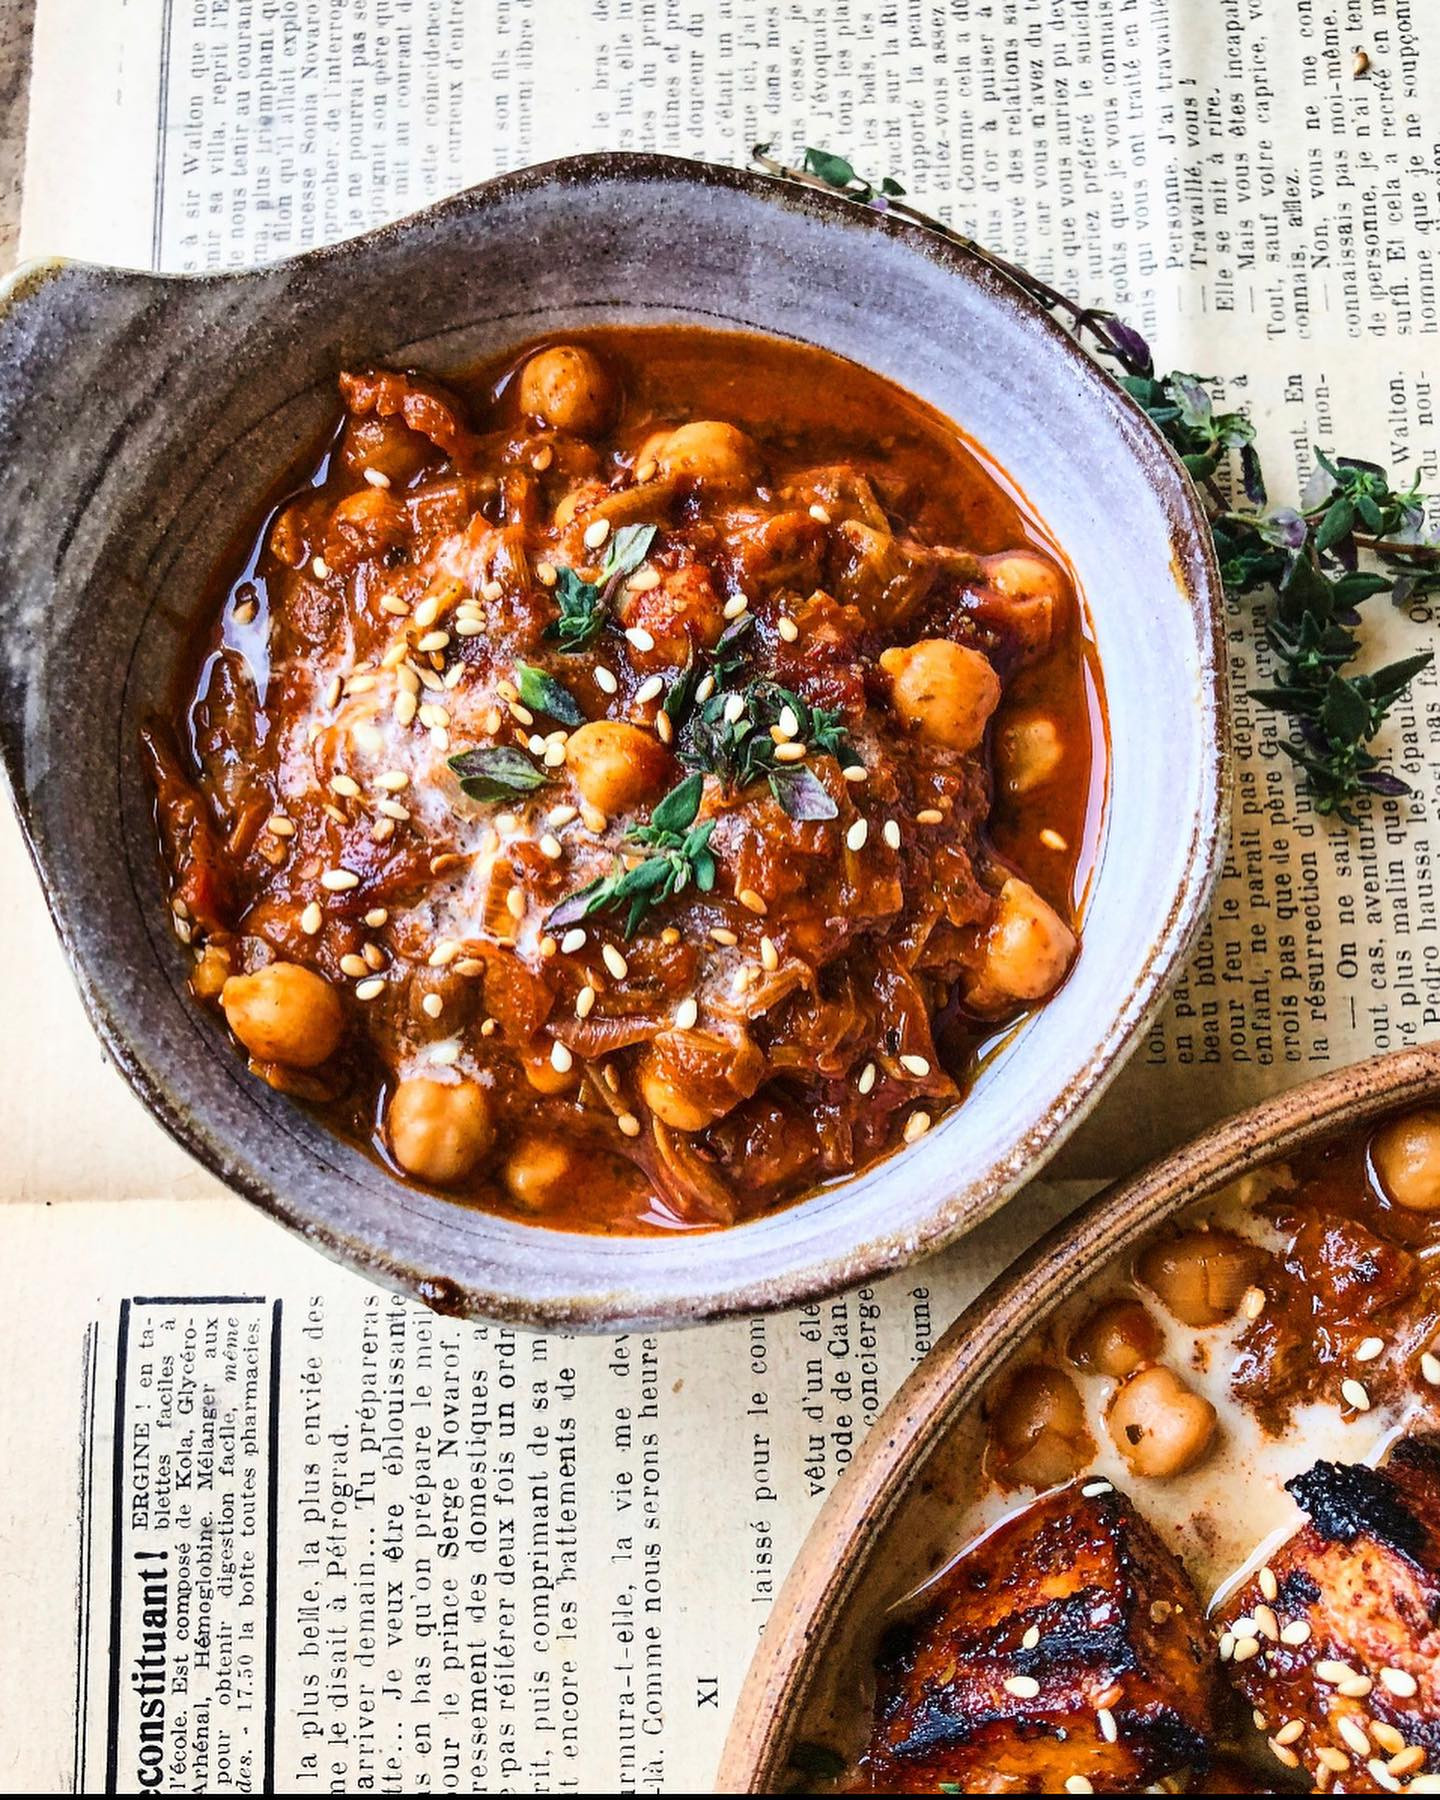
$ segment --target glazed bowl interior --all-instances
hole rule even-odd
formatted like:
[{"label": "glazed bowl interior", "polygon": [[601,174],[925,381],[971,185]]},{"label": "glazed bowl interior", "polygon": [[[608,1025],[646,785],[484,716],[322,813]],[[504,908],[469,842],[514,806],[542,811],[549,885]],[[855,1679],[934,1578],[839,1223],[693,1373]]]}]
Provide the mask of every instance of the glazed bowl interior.
[{"label": "glazed bowl interior", "polygon": [[[91,1016],[133,1084],[166,1126],[223,1179],[355,1266],[448,1308],[542,1324],[676,1323],[787,1302],[840,1286],[950,1240],[1001,1201],[1081,1116],[1142,1024],[1202,912],[1224,831],[1216,579],[1193,495],[1144,420],[1055,328],[977,260],[844,202],[664,157],[581,158],[491,183],[380,233],[261,271],[173,279],[66,264],[24,272],[11,283],[0,343],[0,441],[10,479],[0,494],[0,729],[17,805]],[[738,1230],[642,1240],[567,1236],[466,1209],[408,1188],[257,1081],[186,992],[184,956],[168,931],[138,728],[167,697],[217,558],[334,416],[336,371],[372,361],[460,371],[535,335],[591,324],[649,322],[764,331],[812,342],[870,367],[951,417],[1009,473],[1070,561],[1092,620],[1106,686],[1111,748],[1105,822],[1078,967],[1063,991],[992,1060],[967,1103],[900,1159]]]},{"label": "glazed bowl interior", "polygon": [[1331,1073],[1223,1123],[1095,1199],[1051,1231],[974,1301],[939,1340],[883,1410],[818,1516],[780,1590],[741,1690],[719,1770],[717,1792],[758,1794],[797,1791],[797,1747],[845,1742],[845,1754],[862,1749],[869,1726],[861,1715],[886,1611],[920,1578],[960,1550],[966,1537],[963,1494],[974,1478],[963,1435],[981,1397],[1012,1356],[1067,1301],[1110,1266],[1121,1266],[1144,1237],[1169,1218],[1215,1195],[1236,1178],[1398,1109],[1440,1098],[1440,1046],[1396,1053]]}]

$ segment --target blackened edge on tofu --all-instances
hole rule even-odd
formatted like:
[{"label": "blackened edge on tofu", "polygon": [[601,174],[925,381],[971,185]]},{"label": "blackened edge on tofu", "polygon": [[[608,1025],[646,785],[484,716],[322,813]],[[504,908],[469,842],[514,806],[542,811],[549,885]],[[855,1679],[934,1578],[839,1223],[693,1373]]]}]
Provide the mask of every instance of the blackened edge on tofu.
[{"label": "blackened edge on tofu", "polygon": [[1407,1508],[1394,1483],[1383,1473],[1366,1465],[1322,1461],[1284,1484],[1323,1538],[1349,1546],[1362,1534],[1387,1547],[1419,1567],[1427,1536],[1424,1524]]}]

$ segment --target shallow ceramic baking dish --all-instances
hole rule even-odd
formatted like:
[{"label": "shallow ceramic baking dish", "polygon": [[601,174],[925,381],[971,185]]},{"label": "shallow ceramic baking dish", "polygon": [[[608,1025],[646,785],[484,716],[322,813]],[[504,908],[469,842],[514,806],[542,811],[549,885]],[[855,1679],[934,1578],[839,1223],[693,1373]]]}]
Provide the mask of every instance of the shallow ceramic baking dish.
[{"label": "shallow ceramic baking dish", "polygon": [[[221,1179],[346,1263],[447,1310],[576,1328],[675,1324],[802,1300],[940,1247],[977,1222],[1041,1164],[1094,1101],[1147,1018],[1202,915],[1223,838],[1225,774],[1218,582],[1196,497],[1145,419],[1056,327],[977,257],[848,202],[732,170],[648,155],[594,155],[491,181],[377,233],[261,270],[178,278],[61,263],[30,266],[7,285],[0,333],[0,740],[18,812],[91,1019],[118,1064],[160,1122]],[[994,1058],[969,1101],[904,1156],[774,1216],[719,1234],[638,1240],[569,1236],[485,1215],[409,1189],[248,1074],[218,1025],[187,998],[184,960],[168,929],[137,727],[166,694],[215,558],[334,415],[336,371],[366,361],[462,369],[537,334],[592,323],[678,321],[766,331],[809,341],[868,365],[958,421],[1016,481],[1071,561],[1093,621],[1107,688],[1111,747],[1106,825],[1077,970],[1062,992]]]},{"label": "shallow ceramic baking dish", "polygon": [[1238,1177],[1396,1109],[1440,1098],[1440,1045],[1392,1054],[1336,1071],[1227,1120],[1162,1160],[1104,1192],[1050,1232],[971,1304],[915,1369],[880,1415],[827,1500],[783,1585],[745,1679],[717,1777],[718,1793],[804,1792],[792,1758],[798,1747],[851,1735],[863,1678],[873,1657],[876,1623],[895,1596],[894,1562],[913,1557],[915,1546],[955,1543],[951,1479],[943,1471],[947,1436],[957,1430],[1009,1357],[1054,1311],[1167,1218],[1217,1192]]}]

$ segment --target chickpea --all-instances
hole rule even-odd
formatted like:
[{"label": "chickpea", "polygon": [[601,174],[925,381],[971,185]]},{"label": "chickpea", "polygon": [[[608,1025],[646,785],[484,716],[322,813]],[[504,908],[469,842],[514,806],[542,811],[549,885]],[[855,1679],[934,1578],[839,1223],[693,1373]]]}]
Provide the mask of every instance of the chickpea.
[{"label": "chickpea", "polygon": [[1235,1314],[1247,1289],[1253,1285],[1262,1254],[1256,1246],[1228,1231],[1193,1228],[1148,1246],[1138,1258],[1138,1275],[1176,1318],[1195,1329],[1217,1325]]},{"label": "chickpea", "polygon": [[519,1141],[506,1159],[503,1170],[505,1185],[514,1202],[528,1210],[540,1211],[552,1204],[574,1181],[574,1160],[570,1149],[555,1140],[530,1134]]},{"label": "chickpea", "polygon": [[464,1079],[449,1083],[425,1077],[403,1079],[395,1089],[387,1108],[386,1127],[393,1155],[407,1172],[435,1185],[447,1186],[467,1176],[492,1146],[495,1134],[489,1098],[475,1082]]},{"label": "chickpea", "polygon": [[1421,1109],[1388,1121],[1376,1132],[1371,1145],[1371,1162],[1383,1192],[1394,1204],[1405,1209],[1426,1214],[1440,1212],[1440,1110]]},{"label": "chickpea", "polygon": [[1044,1489],[1071,1479],[1092,1458],[1095,1448],[1086,1428],[1084,1408],[1076,1384],[1062,1371],[1043,1364],[1028,1364],[1009,1380],[995,1407],[990,1428],[998,1469],[1008,1483]]},{"label": "chickpea", "polygon": [[342,1002],[325,977],[297,964],[277,960],[251,974],[228,977],[221,990],[221,1002],[229,1027],[258,1061],[283,1063],[298,1068],[313,1068],[327,1060],[339,1045],[344,1026]]},{"label": "chickpea", "polygon": [[1001,780],[1006,793],[1012,796],[1022,795],[1042,786],[1056,774],[1064,757],[1064,747],[1055,722],[1044,714],[1031,714],[1007,720],[998,733],[997,748]]},{"label": "chickpea", "polygon": [[626,812],[661,794],[671,783],[676,769],[672,756],[654,735],[626,722],[600,719],[583,725],[568,738],[566,763],[585,801],[610,816]]},{"label": "chickpea", "polygon": [[1144,1364],[1155,1360],[1161,1350],[1162,1336],[1150,1314],[1140,1302],[1129,1299],[1118,1299],[1099,1305],[1081,1324],[1070,1341],[1069,1356],[1078,1367],[1117,1379],[1127,1377]]},{"label": "chickpea", "polygon": [[1053,992],[1068,971],[1076,950],[1076,939],[1070,928],[1026,881],[1012,876],[1002,886],[997,911],[982,946],[982,959],[966,994],[967,1005],[982,1015],[1004,1012],[1018,1001],[1038,1000]]},{"label": "chickpea", "polygon": [[985,582],[1006,599],[1021,600],[1047,599],[1053,602],[1061,596],[1062,583],[1058,572],[1052,563],[1035,553],[1025,550],[1011,550],[982,559]]},{"label": "chickpea", "polygon": [[590,350],[578,345],[555,345],[538,352],[526,361],[519,380],[519,402],[521,411],[556,429],[585,437],[601,435],[613,418],[617,401],[614,383],[601,362]]},{"label": "chickpea", "polygon": [[1216,1432],[1217,1414],[1211,1403],[1190,1389],[1175,1372],[1161,1365],[1151,1365],[1134,1374],[1116,1391],[1107,1408],[1106,1423],[1117,1448],[1134,1474],[1159,1479],[1178,1475],[1196,1466],[1208,1453]]},{"label": "chickpea", "polygon": [[669,433],[654,451],[660,472],[669,477],[687,477],[696,481],[721,485],[753,482],[760,475],[761,464],[758,448],[748,435],[729,423],[705,420],[688,423]]},{"label": "chickpea", "polygon": [[880,667],[892,678],[892,700],[896,713],[929,741],[963,753],[977,748],[1001,696],[1001,683],[989,661],[979,652],[945,639],[927,639],[908,646],[887,648],[879,657]]}]

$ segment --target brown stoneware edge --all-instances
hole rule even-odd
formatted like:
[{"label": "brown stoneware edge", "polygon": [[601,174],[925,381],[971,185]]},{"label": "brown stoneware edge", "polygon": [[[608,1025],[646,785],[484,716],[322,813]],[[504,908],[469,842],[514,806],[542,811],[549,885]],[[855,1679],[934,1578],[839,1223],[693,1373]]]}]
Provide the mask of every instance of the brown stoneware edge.
[{"label": "brown stoneware edge", "polygon": [[930,1456],[1025,1337],[1102,1268],[1164,1219],[1244,1174],[1326,1137],[1417,1101],[1440,1098],[1440,1045],[1396,1052],[1326,1074],[1227,1120],[1132,1177],[1105,1190],[1052,1230],[967,1307],[889,1401],[820,1511],[779,1593],[744,1681],[719,1767],[716,1792],[758,1794],[784,1791],[789,1753],[803,1736],[806,1705],[850,1596],[866,1566],[869,1549],[893,1517]]},{"label": "brown stoneware edge", "polygon": [[[1139,407],[1045,313],[977,254],[852,202],[744,170],[645,153],[610,152],[560,160],[496,178],[374,232],[260,269],[191,276],[95,269],[62,261],[27,265],[0,288],[0,385],[25,393],[27,347],[52,324],[34,310],[72,279],[127,312],[122,342],[149,372],[123,420],[149,422],[184,346],[169,347],[149,321],[193,310],[195,346],[256,293],[297,294],[313,315],[315,291],[342,278],[369,281],[383,254],[454,256],[463,234],[509,206],[544,208],[559,196],[578,209],[613,181],[654,187],[658,200],[698,189],[822,227],[865,274],[884,267],[895,246],[934,265],[1027,335],[1041,359],[1062,357],[1075,392],[1140,474],[1170,533],[1172,583],[1198,663],[1185,734],[1199,745],[1196,806],[1175,824],[1179,872],[1165,915],[1137,957],[1129,980],[1054,1100],[1019,1129],[1003,1155],[955,1180],[922,1221],[897,1230],[882,1203],[832,1244],[795,1247],[782,1268],[727,1267],[722,1243],[764,1230],[763,1219],[716,1237],[688,1239],[694,1273],[660,1275],[653,1253],[640,1250],[621,1268],[611,1240],[595,1240],[594,1266],[562,1292],[549,1284],[456,1278],[443,1259],[393,1241],[412,1226],[372,1212],[358,1231],[334,1214],[361,1207],[354,1172],[324,1150],[283,1151],[309,1159],[310,1180],[303,1203],[245,1138],[215,1129],[209,1108],[187,1098],[174,1068],[127,1019],[139,970],[106,966],[103,944],[73,905],[72,877],[46,826],[28,754],[46,679],[43,654],[14,651],[10,670],[0,661],[0,757],[46,899],[92,1023],[127,1080],[164,1128],[221,1180],[343,1264],[443,1311],[537,1327],[596,1331],[676,1326],[807,1301],[931,1254],[973,1228],[1041,1167],[1096,1101],[1158,1006],[1164,988],[1202,924],[1227,836],[1230,780],[1222,592],[1208,528],[1195,490]],[[47,564],[15,564],[33,588],[24,595],[26,628],[63,568],[67,545]],[[19,601],[0,587],[0,625],[22,611]],[[312,388],[316,379],[303,342],[293,353]],[[484,1238],[482,1218],[466,1228],[473,1242]],[[108,447],[118,454],[127,441],[118,429]],[[702,308],[699,290],[679,305]],[[883,1167],[899,1177],[903,1155]],[[746,328],[734,313],[724,316],[731,329]],[[202,468],[196,483],[221,477]]]}]

